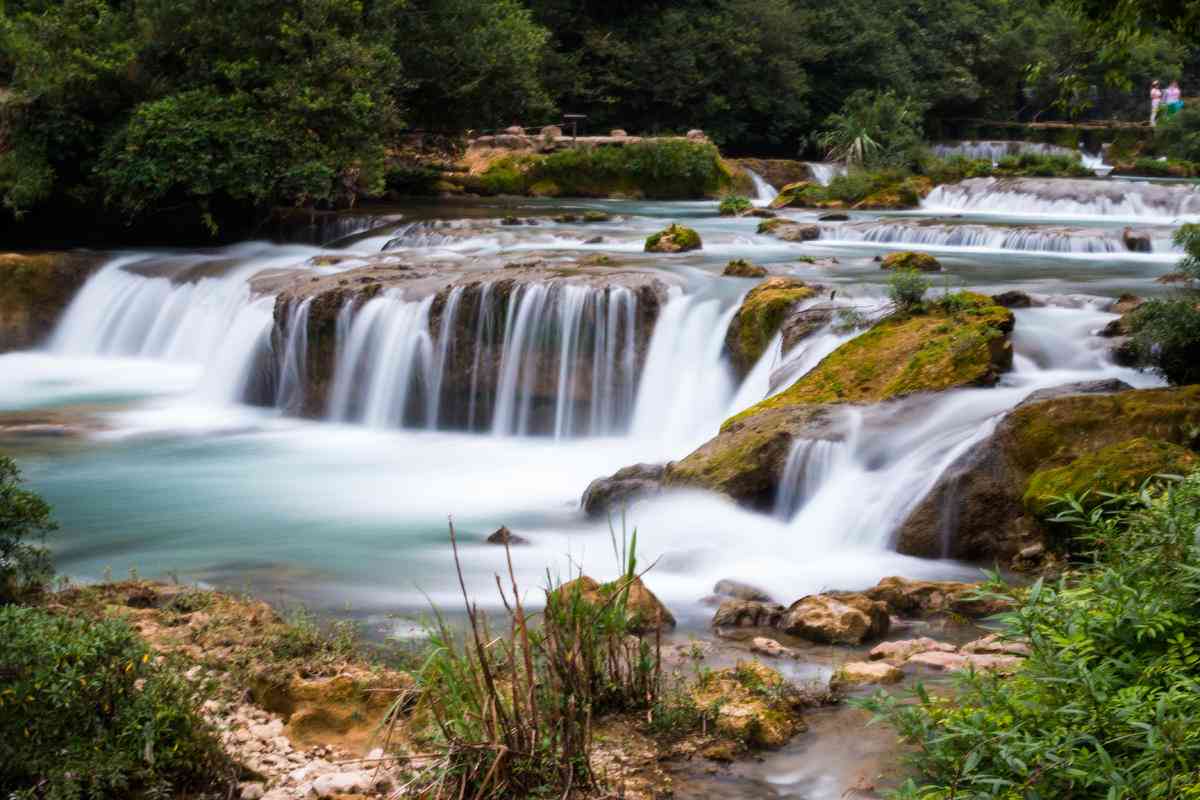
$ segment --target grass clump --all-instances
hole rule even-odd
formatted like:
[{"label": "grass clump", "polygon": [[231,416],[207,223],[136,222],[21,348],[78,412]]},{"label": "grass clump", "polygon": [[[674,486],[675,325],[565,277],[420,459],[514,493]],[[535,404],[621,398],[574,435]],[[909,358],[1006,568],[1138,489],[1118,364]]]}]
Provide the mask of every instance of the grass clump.
[{"label": "grass clump", "polygon": [[931,288],[932,283],[922,275],[919,270],[911,268],[896,268],[889,277],[887,287],[887,293],[889,298],[900,312],[908,312],[922,304],[926,293]]},{"label": "grass clump", "polygon": [[164,797],[216,788],[218,782],[228,783],[232,770],[211,732],[195,711],[202,698],[167,666],[158,665],[145,645],[125,623],[114,620],[91,620],[55,615],[40,609],[10,606],[0,609],[0,785],[12,790],[16,799]]},{"label": "grass clump", "polygon": [[723,216],[738,216],[750,210],[754,206],[748,197],[737,195],[731,195],[722,199],[719,205],[719,213]]},{"label": "grass clump", "polygon": [[960,675],[955,698],[937,697],[918,688],[915,704],[881,693],[865,704],[917,748],[910,759],[918,774],[893,795],[897,798],[1073,798],[1083,800],[1121,798],[1191,798],[1200,782],[1200,647],[1193,636],[1200,623],[1200,545],[1195,538],[1200,521],[1200,472],[1162,491],[1143,490],[1112,496],[1101,506],[1086,512],[1074,498],[1063,498],[1058,521],[1074,526],[1085,560],[1053,583],[1040,580],[1026,590],[994,583],[992,590],[1014,600],[1015,610],[1000,619],[1005,636],[1025,641],[1032,651],[1023,668],[1008,680],[980,673]]}]

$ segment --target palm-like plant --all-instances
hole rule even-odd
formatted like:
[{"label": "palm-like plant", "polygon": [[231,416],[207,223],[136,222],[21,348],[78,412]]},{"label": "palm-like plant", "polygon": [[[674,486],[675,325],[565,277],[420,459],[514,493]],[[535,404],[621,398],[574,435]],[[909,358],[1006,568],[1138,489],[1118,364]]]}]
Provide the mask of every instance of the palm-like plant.
[{"label": "palm-like plant", "polygon": [[878,92],[858,90],[848,97],[841,111],[831,114],[826,120],[826,128],[817,135],[816,142],[830,160],[843,162],[850,166],[861,166],[880,161],[887,161],[918,141],[921,135],[921,107],[910,99],[897,97],[892,91]]}]

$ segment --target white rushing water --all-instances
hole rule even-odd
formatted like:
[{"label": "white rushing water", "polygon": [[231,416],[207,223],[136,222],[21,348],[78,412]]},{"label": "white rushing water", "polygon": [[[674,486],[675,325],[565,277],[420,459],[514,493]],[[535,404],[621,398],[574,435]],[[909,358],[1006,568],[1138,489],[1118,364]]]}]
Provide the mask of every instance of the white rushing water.
[{"label": "white rushing water", "polygon": [[847,174],[847,167],[843,164],[832,162],[807,162],[807,166],[814,181],[823,186],[828,186],[835,177]]},{"label": "white rushing water", "polygon": [[936,187],[921,203],[922,210],[929,213],[969,213],[1069,219],[1103,220],[1109,222],[1144,222],[1154,224],[1174,224],[1200,220],[1200,191],[1193,185],[1156,184],[1147,182],[1115,182],[1081,179],[978,178]]},{"label": "white rushing water", "polygon": [[778,192],[774,187],[758,174],[752,170],[746,169],[753,182],[755,189],[755,197],[753,201],[756,206],[763,207],[767,206],[778,196]]},{"label": "white rushing water", "polygon": [[970,141],[948,142],[935,144],[930,148],[933,155],[942,158],[961,157],[976,160],[988,160],[994,164],[1004,157],[1026,154],[1045,156],[1076,156],[1078,151],[1072,149],[1051,144],[1017,141],[993,140],[972,140]]}]

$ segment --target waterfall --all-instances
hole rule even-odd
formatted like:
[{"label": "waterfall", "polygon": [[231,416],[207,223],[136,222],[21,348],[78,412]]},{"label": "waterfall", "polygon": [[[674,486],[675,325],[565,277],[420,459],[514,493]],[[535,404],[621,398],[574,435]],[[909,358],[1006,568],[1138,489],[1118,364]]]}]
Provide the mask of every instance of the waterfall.
[{"label": "waterfall", "polygon": [[755,201],[755,205],[762,206],[767,206],[778,196],[778,192],[770,184],[754,171],[747,168],[745,170],[749,175],[754,183],[756,194]]},{"label": "waterfall", "polygon": [[558,438],[619,433],[629,424],[637,382],[636,295],[624,287],[597,288],[545,281],[516,287],[504,299],[491,283],[446,291],[435,333],[431,331],[434,296],[412,301],[395,292],[371,300],[354,313],[337,348],[339,354],[329,410],[332,419],[389,427],[489,429],[498,436],[548,434]]},{"label": "waterfall", "polygon": [[835,469],[838,461],[849,449],[845,443],[837,441],[798,439],[792,445],[779,486],[775,509],[776,516],[785,520],[791,519],[810,497],[814,496]]},{"label": "waterfall", "polygon": [[930,148],[934,156],[942,158],[962,157],[977,160],[988,160],[994,164],[1004,157],[1025,154],[1048,156],[1056,155],[1075,156],[1078,151],[1068,148],[1050,144],[1018,141],[983,140],[937,143]]},{"label": "waterfall", "polygon": [[1189,185],[1154,184],[1146,182],[1113,182],[1094,180],[1018,178],[977,178],[935,188],[922,202],[922,210],[938,213],[970,212],[991,214],[1038,215],[1064,218],[1103,217],[1110,221],[1126,220],[1171,223],[1200,219],[1200,191]]},{"label": "waterfall", "polygon": [[289,310],[286,334],[283,344],[283,355],[279,362],[276,383],[276,407],[286,412],[299,413],[302,408],[305,393],[309,310],[313,299],[309,298],[292,305]]},{"label": "waterfall", "polygon": [[1121,230],[1106,229],[1090,230],[1060,228],[969,225],[944,225],[904,222],[873,222],[821,226],[821,240],[826,241],[863,242],[885,244],[985,248],[1018,251],[1066,253],[1129,253]]},{"label": "waterfall", "polygon": [[843,164],[831,162],[807,162],[807,166],[814,181],[823,186],[828,186],[835,177],[847,174],[847,167]]}]

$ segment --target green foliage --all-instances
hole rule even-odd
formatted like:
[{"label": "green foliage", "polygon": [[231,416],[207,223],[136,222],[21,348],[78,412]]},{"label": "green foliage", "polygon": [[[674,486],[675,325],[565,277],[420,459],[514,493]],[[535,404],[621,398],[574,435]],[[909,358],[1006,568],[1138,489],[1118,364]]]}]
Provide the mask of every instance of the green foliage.
[{"label": "green foliage", "polygon": [[1167,116],[1160,111],[1160,117],[1155,129],[1155,145],[1156,149],[1172,158],[1187,161],[1200,161],[1200,108],[1190,105],[1173,115]]},{"label": "green foliage", "polygon": [[818,135],[817,142],[830,159],[860,166],[908,166],[912,159],[913,149],[919,146],[922,136],[922,115],[925,108],[910,98],[901,98],[891,91],[875,91],[859,90],[850,95],[840,111],[829,116],[825,121],[825,130]]},{"label": "green foliage", "polygon": [[737,216],[751,209],[753,205],[749,198],[739,195],[731,195],[722,199],[719,205],[719,213],[723,216]]},{"label": "green foliage", "polygon": [[168,667],[155,664],[149,650],[123,621],[72,618],[32,608],[11,606],[0,608],[0,784],[22,800],[62,800],[167,796],[217,788],[219,780],[232,778],[232,770],[215,739],[195,710],[202,698]]},{"label": "green foliage", "polygon": [[49,555],[44,548],[29,541],[57,528],[51,517],[51,510],[47,503],[34,492],[20,488],[21,478],[20,470],[10,458],[0,455],[0,605],[11,602],[40,589],[53,574]]},{"label": "green foliage", "polygon": [[1147,301],[1132,313],[1130,324],[1133,334],[1129,342],[1138,356],[1138,361],[1149,365],[1173,385],[1182,385],[1200,382],[1200,309],[1192,296],[1179,298]]},{"label": "green foliage", "polygon": [[1200,654],[1193,637],[1200,618],[1200,548],[1195,535],[1200,524],[1200,472],[1158,495],[1147,489],[1111,498],[1107,504],[1087,512],[1066,501],[1059,519],[1080,526],[1079,541],[1090,563],[1052,583],[1039,580],[1026,590],[993,582],[993,589],[1014,600],[1016,610],[999,619],[1005,636],[1027,642],[1032,654],[1011,679],[972,673],[961,676],[955,697],[937,697],[918,687],[915,705],[881,693],[865,704],[916,746],[912,762],[919,776],[893,794],[900,799],[943,800],[950,798],[1072,798],[1086,800],[1191,798],[1200,782]]},{"label": "green foliage", "polygon": [[923,302],[925,294],[932,285],[928,279],[924,278],[921,272],[913,269],[897,269],[889,276],[887,288],[888,296],[900,311],[904,312],[913,310]]}]

